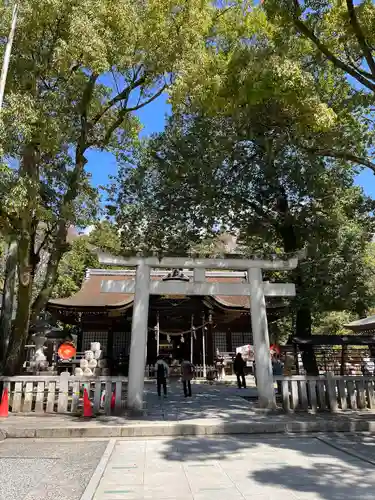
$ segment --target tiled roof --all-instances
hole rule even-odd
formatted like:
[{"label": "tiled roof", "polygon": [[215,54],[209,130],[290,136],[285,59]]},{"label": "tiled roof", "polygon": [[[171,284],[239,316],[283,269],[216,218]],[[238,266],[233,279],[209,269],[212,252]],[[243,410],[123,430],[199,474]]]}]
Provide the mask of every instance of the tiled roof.
[{"label": "tiled roof", "polygon": [[349,329],[355,331],[370,331],[375,330],[375,315],[366,318],[360,319],[352,322],[343,326],[347,329]]},{"label": "tiled roof", "polygon": [[[101,292],[101,283],[106,280],[119,281],[135,279],[133,273],[126,274],[126,270],[120,274],[115,275],[112,273],[90,273],[83,283],[81,290],[71,297],[58,299],[51,299],[48,304],[50,308],[57,308],[80,309],[86,310],[92,308],[126,308],[131,306],[133,302],[133,294]],[[214,296],[213,298],[217,303],[223,307],[242,309],[248,309],[250,306],[250,298],[246,296]],[[245,282],[245,278],[237,275],[242,273],[233,273],[237,276],[228,276],[229,272],[224,276],[216,276],[220,273],[215,273],[215,277],[208,274],[206,278],[208,282],[239,283]],[[152,280],[160,280],[164,277],[159,274],[150,276]],[[166,271],[165,277],[168,275]]]}]

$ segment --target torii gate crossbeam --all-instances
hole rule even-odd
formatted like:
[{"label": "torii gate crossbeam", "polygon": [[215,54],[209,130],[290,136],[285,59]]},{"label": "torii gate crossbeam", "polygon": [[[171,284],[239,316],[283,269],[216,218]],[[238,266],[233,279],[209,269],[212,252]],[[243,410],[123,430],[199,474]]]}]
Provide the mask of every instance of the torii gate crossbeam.
[{"label": "torii gate crossbeam", "polygon": [[[136,257],[127,259],[99,253],[99,260],[101,264],[119,265],[126,267],[136,267],[135,282],[110,282],[102,287],[103,292],[114,292],[135,293],[134,299],[129,367],[129,376],[127,401],[129,409],[138,411],[143,409],[144,371],[145,356],[147,343],[149,298],[150,294],[166,295],[170,294],[199,295],[251,295],[250,305],[251,319],[257,375],[257,384],[259,405],[264,408],[275,408],[275,400],[266,309],[265,296],[295,296],[295,288],[293,284],[277,284],[263,282],[262,269],[283,270],[290,270],[296,268],[298,264],[298,259],[291,259],[287,261],[275,260],[225,259],[191,259],[176,257],[166,257],[159,260],[155,257],[145,258]],[[206,283],[205,278],[205,269],[247,270],[248,283]],[[170,281],[162,282],[150,282],[151,268],[184,269],[194,269],[193,280],[187,283]]]}]

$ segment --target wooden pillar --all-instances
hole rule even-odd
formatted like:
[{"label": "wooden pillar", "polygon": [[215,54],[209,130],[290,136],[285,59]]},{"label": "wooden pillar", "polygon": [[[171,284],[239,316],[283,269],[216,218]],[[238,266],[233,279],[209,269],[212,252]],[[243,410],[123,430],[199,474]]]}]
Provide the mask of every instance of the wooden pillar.
[{"label": "wooden pillar", "polygon": [[201,352],[202,340],[202,329],[198,327],[198,328],[195,329],[195,337],[193,345],[193,363],[196,364],[201,364],[202,362]]},{"label": "wooden pillar", "polygon": [[[113,343],[114,339],[113,328],[112,322],[111,322],[107,330],[107,338],[106,355],[108,359],[110,371],[111,375],[113,372],[113,365],[114,367],[113,358],[113,352],[114,354]],[[110,320],[110,318],[107,319]]]},{"label": "wooden pillar", "polygon": [[205,319],[205,315],[203,312],[202,317],[202,356],[203,374],[204,379],[206,376],[206,332]]},{"label": "wooden pillar", "polygon": [[296,373],[297,375],[301,374],[299,372],[299,358],[298,353],[299,353],[297,344],[295,342],[293,346],[294,348],[294,357],[295,361]]},{"label": "wooden pillar", "polygon": [[213,340],[213,314],[211,309],[209,312],[207,330],[207,364],[209,365],[213,365],[214,359],[214,354],[213,349],[214,351]]},{"label": "wooden pillar", "polygon": [[194,363],[194,347],[195,333],[194,318],[194,314],[192,314],[191,317],[191,322],[190,341],[190,362],[193,363]]},{"label": "wooden pillar", "polygon": [[77,352],[82,352],[83,348],[83,327],[81,322],[78,327],[77,336]]},{"label": "wooden pillar", "polygon": [[160,331],[159,316],[159,312],[157,312],[156,323],[155,329],[156,343],[156,353],[157,357],[159,356],[160,346]]},{"label": "wooden pillar", "polygon": [[226,340],[227,348],[228,352],[232,352],[232,334],[230,329],[228,329],[226,333]]},{"label": "wooden pillar", "polygon": [[346,375],[345,370],[345,362],[347,346],[346,345],[342,345],[341,359],[340,374],[342,376]]}]

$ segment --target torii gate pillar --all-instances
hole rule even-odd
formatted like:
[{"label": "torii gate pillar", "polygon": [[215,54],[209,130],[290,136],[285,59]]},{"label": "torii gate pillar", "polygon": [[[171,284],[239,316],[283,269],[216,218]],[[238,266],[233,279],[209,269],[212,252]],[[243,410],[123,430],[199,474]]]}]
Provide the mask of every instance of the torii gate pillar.
[{"label": "torii gate pillar", "polygon": [[132,327],[130,353],[129,366],[127,404],[128,408],[137,411],[142,411],[143,407],[144,375],[144,371],[146,356],[148,325],[149,294],[150,266],[141,261],[137,266],[136,271],[135,291],[132,321]]},{"label": "torii gate pillar", "polygon": [[251,289],[250,301],[251,317],[255,362],[256,376],[259,406],[262,408],[276,408],[272,366],[270,354],[270,346],[264,289],[263,290],[262,270],[258,268],[250,268],[248,271],[248,279]]}]

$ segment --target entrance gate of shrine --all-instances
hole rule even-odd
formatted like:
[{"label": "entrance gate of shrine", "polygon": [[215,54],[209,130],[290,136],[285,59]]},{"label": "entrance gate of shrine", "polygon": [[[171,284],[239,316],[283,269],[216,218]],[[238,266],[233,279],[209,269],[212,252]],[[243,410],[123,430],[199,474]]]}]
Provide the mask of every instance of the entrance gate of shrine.
[{"label": "entrance gate of shrine", "polygon": [[[262,270],[289,270],[297,268],[298,258],[286,260],[214,259],[192,259],[180,257],[167,257],[160,259],[153,257],[146,258],[136,257],[127,259],[99,254],[99,262],[103,264],[137,268],[135,280],[107,282],[101,291],[106,292],[135,294],[133,310],[129,370],[128,393],[127,400],[129,409],[141,410],[143,406],[144,374],[145,355],[147,343],[149,295],[193,295],[250,296],[250,308],[257,378],[258,399],[261,408],[274,408],[275,399],[265,298],[267,296],[279,296],[290,297],[295,296],[295,285],[288,283],[271,283],[263,281]],[[188,282],[170,281],[150,281],[151,268],[178,269],[193,269],[193,280]],[[247,271],[247,283],[208,283],[205,274],[206,269]]]}]

